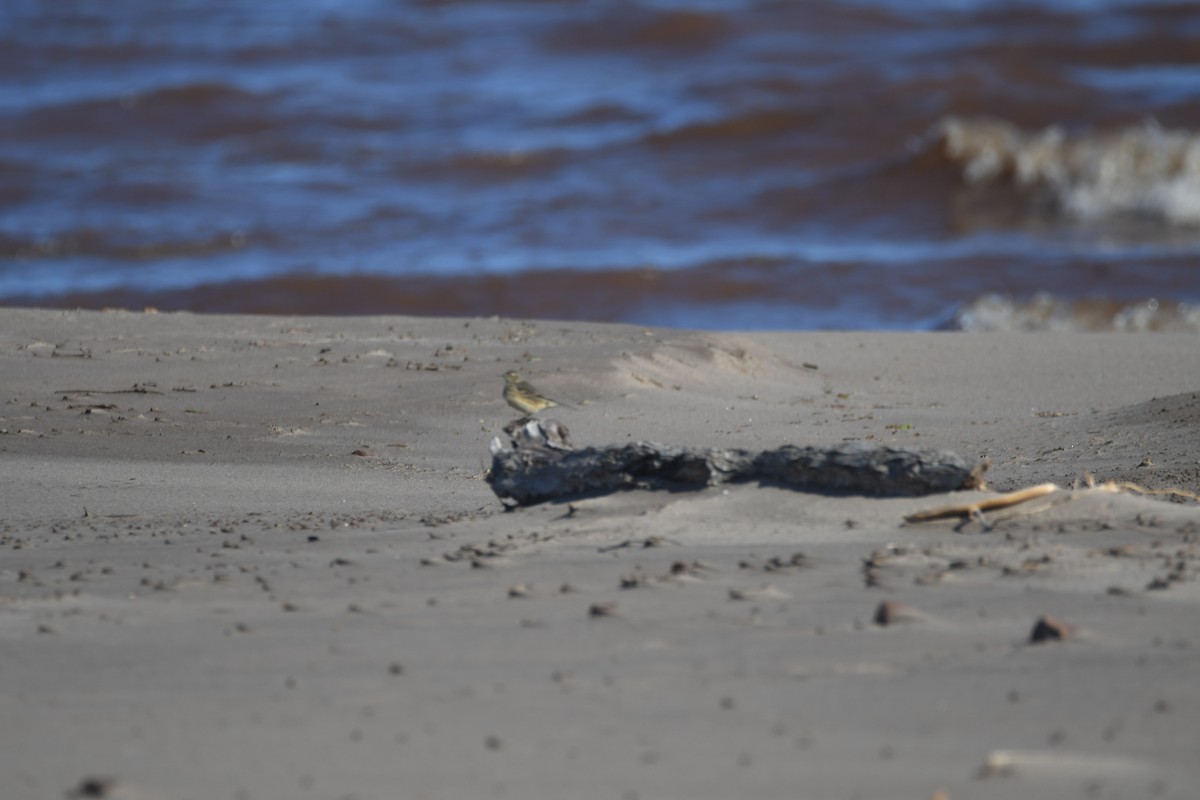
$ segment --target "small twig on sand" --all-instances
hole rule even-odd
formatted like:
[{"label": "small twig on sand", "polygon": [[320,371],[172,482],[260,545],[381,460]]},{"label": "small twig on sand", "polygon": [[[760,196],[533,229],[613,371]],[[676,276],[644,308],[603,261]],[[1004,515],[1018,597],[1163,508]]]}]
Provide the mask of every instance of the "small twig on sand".
[{"label": "small twig on sand", "polygon": [[1095,487],[1096,490],[1110,492],[1127,491],[1144,495],[1167,495],[1190,500],[1200,501],[1200,495],[1186,490],[1178,489],[1152,489],[1130,482],[1120,482],[1110,481]]},{"label": "small twig on sand", "polygon": [[966,504],[958,504],[917,512],[905,517],[906,522],[923,522],[951,517],[980,519],[983,512],[1010,507],[1036,498],[1046,496],[1060,489],[1055,483],[1045,483],[1039,485]]},{"label": "small twig on sand", "polygon": [[[970,503],[945,506],[917,512],[905,517],[906,522],[917,523],[953,517],[965,520],[975,519],[986,529],[990,528],[983,517],[983,512],[1006,508],[1055,493],[1061,489],[1052,482],[1039,485]],[[1073,499],[1089,492],[1104,492],[1108,493],[1129,492],[1145,495],[1164,495],[1200,501],[1200,495],[1182,489],[1150,489],[1134,483],[1110,481],[1099,485],[1088,474],[1087,479],[1088,488],[1071,493],[1065,500]],[[1030,508],[1029,514],[1059,504],[1053,501],[1051,504]]]}]

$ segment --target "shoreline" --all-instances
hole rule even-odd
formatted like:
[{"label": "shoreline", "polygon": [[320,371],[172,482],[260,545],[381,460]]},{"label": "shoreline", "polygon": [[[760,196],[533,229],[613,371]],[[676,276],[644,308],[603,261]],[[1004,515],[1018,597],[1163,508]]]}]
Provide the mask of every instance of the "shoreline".
[{"label": "shoreline", "polygon": [[[792,274],[784,263],[758,263],[753,270],[722,260],[681,268],[540,269],[511,274],[461,275],[332,275],[290,274],[171,287],[120,286],[48,294],[0,295],[0,307],[73,310],[144,309],[151,312],[243,315],[364,317],[415,314],[425,318],[536,318],[549,309],[564,321],[663,326],[678,330],[789,332],[855,330],[922,332],[961,330],[975,332],[1163,332],[1200,333],[1200,297],[1190,288],[1191,260],[1179,256],[1163,267],[1162,282],[1147,283],[1141,272],[1097,286],[1086,269],[1033,281],[1004,270],[986,271],[990,278],[973,284],[953,280],[964,266],[953,262],[919,280],[924,289],[909,295],[894,288],[912,286],[881,267],[810,264],[802,273]],[[933,287],[950,287],[947,294],[936,293]]]},{"label": "shoreline", "polygon": [[[851,441],[945,450],[992,463],[986,478],[995,492],[1093,477],[1200,493],[1200,353],[1193,334],[713,333],[560,321],[393,317],[265,317],[0,309],[0,487],[6,512],[0,531],[0,674],[9,690],[0,704],[0,795],[59,798],[89,779],[113,781],[101,796],[132,798],[793,797],[1075,796],[1097,785],[1101,796],[1190,797],[1196,768],[1194,660],[1200,506],[1134,495],[1088,493],[1040,512],[988,518],[993,527],[903,523],[905,515],[980,494],[887,499],[810,494],[746,485],[676,493],[633,492],[505,512],[484,481],[490,439],[514,416],[500,395],[509,368],[574,408],[554,410],[579,447],[645,440],[696,447],[832,446]],[[1063,620],[1066,641],[1029,644],[1030,631],[1043,614]],[[895,624],[873,622],[882,602],[894,603]]]}]

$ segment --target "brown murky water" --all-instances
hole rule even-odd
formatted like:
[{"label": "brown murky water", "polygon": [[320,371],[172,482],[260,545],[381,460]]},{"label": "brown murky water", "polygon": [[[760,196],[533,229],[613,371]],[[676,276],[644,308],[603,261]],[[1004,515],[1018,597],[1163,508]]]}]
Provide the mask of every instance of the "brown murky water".
[{"label": "brown murky water", "polygon": [[756,0],[677,4],[653,1],[362,0],[358,2],[213,2],[72,4],[14,0],[0,9],[0,301],[6,304],[312,313],[498,314],[714,328],[1200,327],[1200,12],[1188,3],[792,2]]}]

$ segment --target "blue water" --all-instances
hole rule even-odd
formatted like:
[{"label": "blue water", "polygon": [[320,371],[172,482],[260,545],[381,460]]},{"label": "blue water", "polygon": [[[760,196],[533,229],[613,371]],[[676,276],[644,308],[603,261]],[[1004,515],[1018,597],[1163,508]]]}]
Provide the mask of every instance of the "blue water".
[{"label": "blue water", "polygon": [[[404,2],[44,2],[9,0],[0,17],[0,302],[49,305],[119,305],[268,312],[518,314],[717,328],[926,328],[986,292],[1141,302],[1150,297],[1200,303],[1200,166],[1142,174],[1112,137],[1152,120],[1186,145],[1199,127],[1200,17],[1187,6],[1139,2],[652,2]],[[1030,140],[1056,125],[1078,147],[1053,155],[1064,184],[1025,185],[1007,172],[988,185],[971,184],[965,163],[929,132],[950,119],[965,119],[975,140],[987,133],[981,120],[999,120]],[[297,306],[296,288],[315,278],[336,278]],[[1130,170],[1115,189],[1095,177],[1106,169]],[[642,283],[623,280],[632,271],[676,276]],[[1081,217],[1072,203],[1081,195],[1101,211]]]}]

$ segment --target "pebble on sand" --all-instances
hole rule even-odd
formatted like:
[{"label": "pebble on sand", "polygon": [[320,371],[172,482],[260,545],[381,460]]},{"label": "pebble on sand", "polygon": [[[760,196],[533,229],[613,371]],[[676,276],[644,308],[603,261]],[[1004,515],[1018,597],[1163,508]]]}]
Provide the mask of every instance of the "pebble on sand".
[{"label": "pebble on sand", "polygon": [[881,627],[886,627],[897,623],[917,621],[918,617],[911,607],[895,601],[882,601],[877,605],[873,618],[874,623]]},{"label": "pebble on sand", "polygon": [[1075,630],[1074,626],[1044,614],[1036,622],[1030,634],[1030,643],[1035,644],[1053,640],[1062,641],[1073,637]]}]

